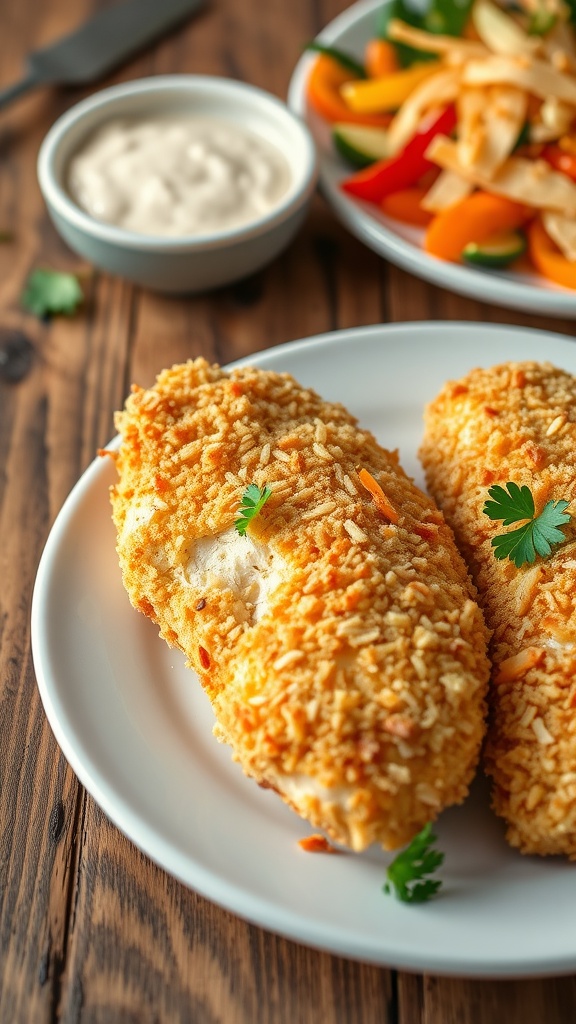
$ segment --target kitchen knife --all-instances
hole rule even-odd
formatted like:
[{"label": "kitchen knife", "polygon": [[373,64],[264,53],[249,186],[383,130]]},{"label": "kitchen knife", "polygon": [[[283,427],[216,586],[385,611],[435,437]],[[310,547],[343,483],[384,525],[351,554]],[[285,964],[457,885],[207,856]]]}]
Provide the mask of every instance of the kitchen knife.
[{"label": "kitchen knife", "polygon": [[206,0],[128,0],[99,12],[75,31],[51,45],[30,54],[27,64],[27,73],[23,79],[0,91],[0,108],[31,88],[46,84],[77,85],[97,80],[139,50],[171,29],[204,6]]}]

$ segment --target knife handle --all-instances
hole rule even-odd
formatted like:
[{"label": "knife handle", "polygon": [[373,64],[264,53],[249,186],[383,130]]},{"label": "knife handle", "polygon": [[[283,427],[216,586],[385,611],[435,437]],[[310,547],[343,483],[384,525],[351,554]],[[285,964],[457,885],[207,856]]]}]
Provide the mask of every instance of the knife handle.
[{"label": "knife handle", "polygon": [[11,101],[38,84],[38,80],[35,75],[31,74],[0,91],[0,109],[8,105]]}]

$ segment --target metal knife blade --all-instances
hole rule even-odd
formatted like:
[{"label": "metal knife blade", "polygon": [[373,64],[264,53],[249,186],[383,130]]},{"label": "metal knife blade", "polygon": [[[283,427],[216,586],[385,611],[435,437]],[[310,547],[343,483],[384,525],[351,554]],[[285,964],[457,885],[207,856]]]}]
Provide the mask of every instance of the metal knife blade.
[{"label": "metal knife blade", "polygon": [[148,44],[155,40],[204,6],[207,0],[126,0],[98,13],[69,35],[49,46],[29,54],[26,78],[0,91],[0,108],[29,89],[44,84],[81,84],[98,79]]}]

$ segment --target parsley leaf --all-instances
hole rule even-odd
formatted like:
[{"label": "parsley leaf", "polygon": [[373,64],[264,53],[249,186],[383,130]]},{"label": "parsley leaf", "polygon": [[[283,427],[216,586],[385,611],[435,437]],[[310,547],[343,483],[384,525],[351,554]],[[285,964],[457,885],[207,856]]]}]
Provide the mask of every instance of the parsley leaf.
[{"label": "parsley leaf", "polygon": [[493,520],[503,520],[503,525],[507,526],[522,519],[529,519],[533,517],[535,512],[534,500],[529,488],[525,484],[521,487],[510,481],[506,485],[507,490],[498,484],[491,487],[488,492],[493,501],[486,501],[482,512]]},{"label": "parsley leaf", "polygon": [[428,878],[424,880],[441,866],[444,860],[444,854],[431,848],[437,837],[432,832],[432,827],[429,822],[403,851],[392,861],[387,870],[387,880],[383,888],[385,893],[389,894],[393,892],[400,901],[411,903],[419,903],[427,901],[437,893],[442,884],[441,880]]},{"label": "parsley leaf", "polygon": [[75,275],[48,269],[36,269],[30,274],[21,298],[22,307],[40,318],[59,313],[70,315],[74,313],[83,299],[82,289]]},{"label": "parsley leaf", "polygon": [[527,520],[522,526],[515,530],[494,537],[491,542],[495,557],[500,560],[508,558],[519,568],[526,563],[533,564],[537,555],[546,557],[551,553],[552,547],[565,541],[565,535],[559,528],[570,521],[571,515],[565,511],[571,502],[563,500],[548,501],[540,514],[536,516],[533,496],[527,486],[518,487],[514,482],[508,482],[505,488],[499,485],[492,486],[488,492],[493,501],[485,501],[483,512],[492,520],[502,520],[505,527],[522,520]]},{"label": "parsley leaf", "polygon": [[271,490],[266,484],[261,490],[256,484],[249,484],[242,497],[239,512],[239,517],[234,523],[235,528],[240,535],[245,535],[248,525],[259,513],[264,505],[271,495]]}]

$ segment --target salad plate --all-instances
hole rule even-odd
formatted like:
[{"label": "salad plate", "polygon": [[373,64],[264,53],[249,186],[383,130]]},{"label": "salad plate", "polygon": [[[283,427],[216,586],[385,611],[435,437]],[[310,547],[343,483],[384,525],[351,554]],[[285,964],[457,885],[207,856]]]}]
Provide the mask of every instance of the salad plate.
[{"label": "salad plate", "polygon": [[[313,111],[307,101],[307,80],[317,55],[307,52],[301,57],[292,75],[288,95],[288,103],[292,109],[306,120],[314,136],[320,155],[320,188],[336,216],[349,231],[374,251],[402,268],[438,286],[478,300],[537,314],[571,318],[576,312],[576,292],[550,283],[534,270],[484,270],[475,267],[447,262],[430,255],[422,249],[423,231],[382,214],[376,205],[358,201],[345,194],[339,184],[354,171],[333,148],[329,124]],[[376,33],[377,15],[384,0],[359,0],[329,24],[317,37],[320,42],[340,49],[361,60],[365,45]]]},{"label": "salad plate", "polygon": [[[33,656],[41,697],[54,734],[73,770],[109,818],[148,856],[185,884],[251,922],[305,944],[371,963],[436,974],[503,977],[567,973],[576,971],[576,937],[573,902],[576,898],[576,867],[562,859],[524,858],[505,844],[502,824],[491,814],[485,781],[479,777],[466,803],[443,813],[435,827],[438,847],[445,853],[440,894],[425,905],[406,905],[381,891],[392,855],[373,847],[361,855],[345,852],[329,855],[306,853],[298,844],[312,829],[275,796],[245,777],[228,750],[212,737],[213,713],[202,688],[178,651],[167,648],[151,622],[132,609],[122,585],[107,491],[116,474],[111,459],[99,459],[90,466],[64,505],[49,536],[37,575],[32,608]],[[417,454],[422,431],[422,410],[448,378],[458,377],[480,362],[487,366],[509,359],[545,359],[576,374],[576,343],[560,335],[489,325],[462,323],[419,323],[348,330],[277,347],[243,362],[291,374],[330,400],[342,401],[387,447],[399,449],[402,466],[423,485]]]}]

